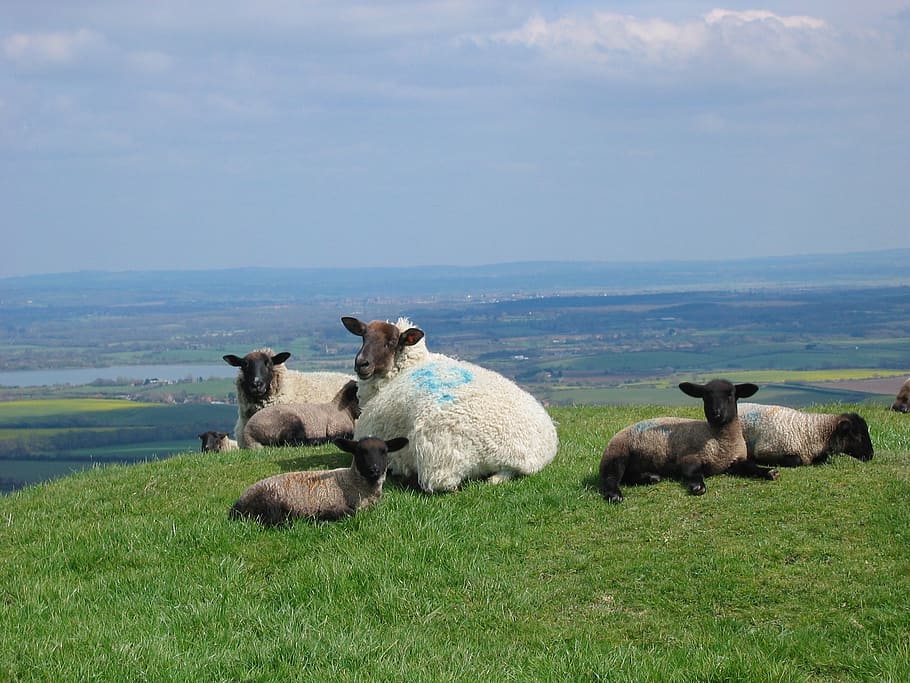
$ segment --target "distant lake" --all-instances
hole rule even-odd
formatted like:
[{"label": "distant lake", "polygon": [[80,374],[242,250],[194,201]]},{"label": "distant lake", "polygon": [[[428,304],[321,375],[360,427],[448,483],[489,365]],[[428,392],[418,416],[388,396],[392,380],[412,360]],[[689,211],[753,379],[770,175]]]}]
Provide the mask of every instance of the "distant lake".
[{"label": "distant lake", "polygon": [[184,364],[182,365],[145,365],[115,366],[100,368],[79,368],[15,371],[0,371],[0,386],[21,387],[63,385],[67,384],[77,386],[90,384],[97,379],[110,380],[125,378],[141,381],[147,379],[170,380],[180,380],[188,377],[208,379],[213,378],[232,378],[236,376],[237,369],[226,364]]}]

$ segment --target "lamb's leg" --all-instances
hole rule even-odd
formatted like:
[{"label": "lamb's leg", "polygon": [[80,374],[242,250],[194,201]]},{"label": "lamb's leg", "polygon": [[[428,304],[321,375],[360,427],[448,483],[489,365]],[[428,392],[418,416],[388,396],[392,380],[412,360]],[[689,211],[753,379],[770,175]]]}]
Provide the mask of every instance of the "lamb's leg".
[{"label": "lamb's leg", "polygon": [[706,487],[701,462],[693,460],[681,463],[681,477],[687,486],[690,493],[694,495],[703,495],[706,491]]},{"label": "lamb's leg", "polygon": [[628,461],[628,455],[612,457],[607,458],[606,453],[600,464],[601,494],[606,501],[613,503],[619,503],[623,501],[623,496],[621,492],[619,484],[623,477]]},{"label": "lamb's leg", "polygon": [[779,478],[779,474],[776,469],[760,466],[754,460],[748,459],[734,463],[728,468],[727,472],[734,475],[751,478],[771,480],[775,480]]},{"label": "lamb's leg", "polygon": [[515,478],[517,473],[513,470],[506,469],[495,473],[489,476],[486,481],[491,484],[498,484]]}]

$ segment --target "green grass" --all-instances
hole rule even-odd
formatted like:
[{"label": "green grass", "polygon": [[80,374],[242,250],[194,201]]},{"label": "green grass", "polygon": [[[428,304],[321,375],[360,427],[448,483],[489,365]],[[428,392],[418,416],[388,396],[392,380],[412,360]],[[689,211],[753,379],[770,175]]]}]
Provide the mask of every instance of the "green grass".
[{"label": "green grass", "polygon": [[[879,407],[834,405],[825,410],[857,409],[868,418],[877,451],[869,464],[840,455],[824,466],[786,470],[775,483],[721,476],[709,479],[707,495],[692,498],[678,482],[628,488],[622,505],[606,505],[596,491],[596,469],[604,444],[619,428],[668,409],[655,407],[554,408],[562,440],[558,458],[540,474],[494,487],[474,482],[455,494],[428,496],[391,484],[378,507],[336,524],[301,523],[277,531],[227,519],[226,510],[248,483],[281,470],[340,466],[349,460],[330,447],[182,455],[164,461],[97,468],[0,498],[0,680],[239,680],[576,681],[823,681],[910,680],[910,469],[910,419]],[[697,405],[673,411],[697,416]]]}]

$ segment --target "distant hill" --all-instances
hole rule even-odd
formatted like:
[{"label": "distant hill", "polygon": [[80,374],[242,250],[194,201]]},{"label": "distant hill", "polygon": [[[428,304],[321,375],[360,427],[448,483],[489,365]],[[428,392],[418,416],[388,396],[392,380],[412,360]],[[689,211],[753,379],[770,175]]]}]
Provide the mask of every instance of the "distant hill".
[{"label": "distant hill", "polygon": [[518,262],[465,267],[451,266],[424,266],[385,268],[316,268],[284,269],[252,268],[198,271],[96,271],[0,278],[0,309],[47,297],[58,305],[68,302],[75,304],[156,303],[164,299],[171,303],[251,301],[285,302],[321,296],[384,297],[457,297],[521,294],[675,291],[698,289],[783,288],[815,286],[863,286],[907,283],[910,249],[841,254],[825,254],[718,261],[621,262],[604,261],[570,262]]}]

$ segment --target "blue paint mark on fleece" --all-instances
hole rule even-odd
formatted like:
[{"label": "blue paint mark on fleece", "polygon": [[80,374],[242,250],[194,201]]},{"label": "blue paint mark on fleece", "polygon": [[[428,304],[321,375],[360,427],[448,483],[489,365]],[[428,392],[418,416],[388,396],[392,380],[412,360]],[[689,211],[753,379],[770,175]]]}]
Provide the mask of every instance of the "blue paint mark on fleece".
[{"label": "blue paint mark on fleece", "polygon": [[442,365],[438,363],[429,363],[411,373],[411,378],[417,388],[427,392],[440,403],[455,401],[455,397],[451,390],[457,387],[470,383],[474,379],[472,373],[465,369],[456,366]]},{"label": "blue paint mark on fleece", "polygon": [[634,432],[641,433],[654,429],[665,432],[671,431],[669,425],[662,424],[658,419],[652,419],[633,424]]}]

